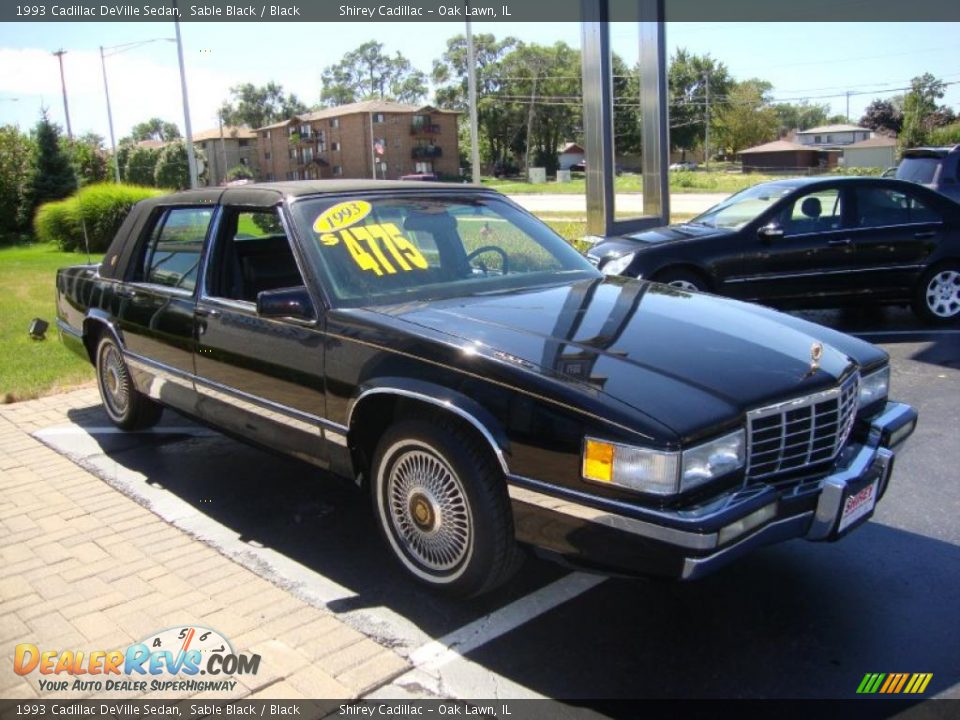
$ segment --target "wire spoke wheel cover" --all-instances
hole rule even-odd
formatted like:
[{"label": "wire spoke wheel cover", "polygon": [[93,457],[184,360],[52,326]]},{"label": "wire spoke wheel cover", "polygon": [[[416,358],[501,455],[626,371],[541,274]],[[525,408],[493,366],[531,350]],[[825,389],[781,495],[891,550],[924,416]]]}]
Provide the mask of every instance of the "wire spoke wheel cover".
[{"label": "wire spoke wheel cover", "polygon": [[933,275],[926,287],[925,298],[928,309],[931,313],[940,318],[951,318],[960,314],[960,272],[953,270],[944,270]]},{"label": "wire spoke wheel cover", "polygon": [[98,377],[102,398],[110,415],[116,418],[120,418],[126,415],[130,401],[130,386],[128,372],[118,349],[113,343],[104,343],[101,347],[98,368]]},{"label": "wire spoke wheel cover", "polygon": [[678,279],[668,283],[668,285],[674,287],[687,291],[692,291],[694,292],[699,291],[699,287],[693,283],[687,280],[682,279]]},{"label": "wire spoke wheel cover", "polygon": [[380,514],[389,542],[400,559],[417,577],[437,583],[452,582],[460,576],[469,563],[474,543],[473,517],[468,496],[461,480],[446,459],[430,445],[419,440],[409,439],[395,443],[386,451],[378,479]]}]

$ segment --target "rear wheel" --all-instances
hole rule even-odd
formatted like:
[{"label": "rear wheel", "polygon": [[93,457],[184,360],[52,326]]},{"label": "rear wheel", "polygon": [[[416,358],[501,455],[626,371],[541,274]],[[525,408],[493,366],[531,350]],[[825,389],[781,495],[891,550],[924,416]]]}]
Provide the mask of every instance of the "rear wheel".
[{"label": "rear wheel", "polygon": [[96,368],[98,385],[104,409],[112,422],[121,429],[128,430],[144,429],[156,425],[162,414],[162,407],[135,389],[128,369],[118,346],[111,336],[107,335],[100,339],[96,352]]},{"label": "rear wheel", "polygon": [[916,287],[913,306],[916,313],[920,318],[932,323],[947,323],[960,319],[960,263],[950,263],[935,267],[925,273]]},{"label": "rear wheel", "polygon": [[707,284],[703,277],[694,272],[681,269],[667,269],[657,275],[654,279],[657,282],[684,290],[694,292],[707,290]]},{"label": "rear wheel", "polygon": [[512,519],[503,475],[486,448],[469,432],[457,424],[442,424],[435,421],[405,420],[388,430],[379,443],[373,460],[372,481],[373,504],[381,530],[392,552],[409,573],[427,586],[456,596],[469,597],[491,590],[506,581],[519,566],[521,555],[514,541]]}]

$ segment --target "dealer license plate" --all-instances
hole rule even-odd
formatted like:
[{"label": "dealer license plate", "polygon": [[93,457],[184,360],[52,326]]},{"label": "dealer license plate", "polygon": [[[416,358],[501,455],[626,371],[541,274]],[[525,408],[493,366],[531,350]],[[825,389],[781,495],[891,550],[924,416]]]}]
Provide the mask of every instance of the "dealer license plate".
[{"label": "dealer license plate", "polygon": [[876,504],[880,479],[879,478],[846,498],[841,510],[840,520],[837,532],[842,533],[854,523],[872,512]]}]

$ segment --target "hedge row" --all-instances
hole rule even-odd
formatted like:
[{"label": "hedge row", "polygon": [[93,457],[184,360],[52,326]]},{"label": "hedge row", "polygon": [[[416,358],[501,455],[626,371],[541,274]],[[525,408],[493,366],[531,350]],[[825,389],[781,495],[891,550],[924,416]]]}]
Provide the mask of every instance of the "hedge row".
[{"label": "hedge row", "polygon": [[38,241],[57,244],[61,250],[80,251],[85,249],[84,224],[91,254],[105,252],[120,226],[134,204],[139,201],[151,197],[164,194],[170,191],[132,185],[102,183],[85,187],[72,196],[63,200],[46,203],[39,207],[34,218],[34,231]]}]

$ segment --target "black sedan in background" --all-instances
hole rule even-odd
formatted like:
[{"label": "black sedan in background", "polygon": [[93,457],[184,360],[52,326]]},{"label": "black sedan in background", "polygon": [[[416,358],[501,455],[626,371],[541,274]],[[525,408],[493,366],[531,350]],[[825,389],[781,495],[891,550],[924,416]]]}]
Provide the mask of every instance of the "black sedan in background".
[{"label": "black sedan in background", "polygon": [[833,177],[826,179],[788,179],[759,184],[735,194],[691,221],[622,237],[607,238],[592,247],[587,256],[604,274],[645,278],[690,290],[702,290],[786,308],[832,307],[856,302],[875,304],[911,304],[919,317],[932,322],[951,322],[960,317],[960,204],[914,183],[879,178]]}]

